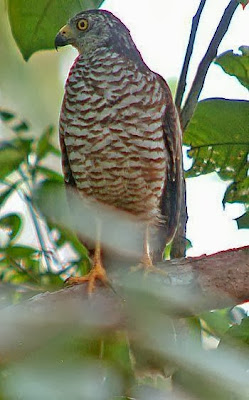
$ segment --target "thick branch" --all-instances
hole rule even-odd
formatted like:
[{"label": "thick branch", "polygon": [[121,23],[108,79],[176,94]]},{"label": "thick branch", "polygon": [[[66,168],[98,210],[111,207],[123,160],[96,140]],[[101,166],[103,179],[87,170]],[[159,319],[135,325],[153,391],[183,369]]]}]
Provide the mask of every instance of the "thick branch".
[{"label": "thick branch", "polygon": [[182,109],[181,108],[182,101],[186,86],[186,81],[190,60],[193,52],[194,44],[201,15],[205,5],[206,1],[207,0],[201,0],[200,4],[198,8],[197,12],[193,18],[192,23],[191,31],[188,44],[184,61],[183,66],[179,80],[179,81],[176,94],[176,98],[175,103],[178,110]]},{"label": "thick branch", "polygon": [[217,54],[218,48],[223,38],[227,31],[234,13],[239,4],[238,0],[231,0],[228,6],[225,10],[220,22],[214,35],[211,41],[206,53],[199,66],[196,75],[189,93],[185,104],[181,113],[181,119],[183,130],[185,130],[188,124],[194,113],[201,91],[202,90],[207,73],[210,66]]},{"label": "thick branch", "polygon": [[151,306],[150,312],[154,313],[154,309],[169,315],[178,316],[197,314],[202,311],[231,306],[247,301],[249,297],[249,246],[242,248],[221,252],[214,255],[168,261],[157,265],[167,274],[148,274],[144,280],[144,274],[130,273],[126,270],[111,277],[114,289],[107,287],[99,287],[89,299],[87,292],[87,286],[83,285],[66,288],[53,293],[47,292],[36,296],[16,306],[2,308],[0,312],[0,363],[21,357],[27,352],[40,346],[52,337],[61,333],[68,334],[72,331],[88,332],[97,328],[100,332],[116,329],[128,329],[136,327],[138,317],[144,314],[145,303],[147,315]]}]

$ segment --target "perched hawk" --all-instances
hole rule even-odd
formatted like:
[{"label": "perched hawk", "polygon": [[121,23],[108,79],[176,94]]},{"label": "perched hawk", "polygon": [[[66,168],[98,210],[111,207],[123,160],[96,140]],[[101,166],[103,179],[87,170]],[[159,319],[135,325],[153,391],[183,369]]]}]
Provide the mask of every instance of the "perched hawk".
[{"label": "perched hawk", "polygon": [[[135,45],[126,26],[110,12],[102,10],[89,10],[77,14],[60,30],[55,39],[55,48],[70,44],[78,50],[79,54],[71,68],[65,87],[65,93],[60,116],[60,138],[63,170],[66,184],[74,187],[79,193],[137,216],[149,226],[158,226],[158,244],[153,253],[161,257],[166,244],[172,240],[178,224],[181,195],[182,166],[181,131],[177,114],[168,85],[161,76],[149,69]],[[102,264],[100,241],[96,239],[95,253],[93,261],[93,267],[89,275],[81,278],[71,278],[75,283],[89,281],[89,292],[93,289],[95,280],[100,279],[105,282],[107,278]],[[146,243],[144,257],[142,261],[147,267],[152,267],[152,260]],[[145,242],[149,239],[146,233]]]}]

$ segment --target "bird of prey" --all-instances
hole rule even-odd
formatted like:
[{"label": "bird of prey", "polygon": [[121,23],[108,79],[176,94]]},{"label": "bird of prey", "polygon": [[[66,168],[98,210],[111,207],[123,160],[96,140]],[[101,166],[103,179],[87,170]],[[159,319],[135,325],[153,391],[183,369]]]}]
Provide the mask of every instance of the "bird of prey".
[{"label": "bird of prey", "polygon": [[[165,245],[171,241],[177,228],[181,199],[182,162],[181,130],[178,116],[169,87],[162,77],[149,69],[133,41],[129,31],[125,25],[110,12],[102,10],[88,10],[75,15],[66,25],[61,28],[55,39],[55,48],[69,44],[75,47],[79,53],[72,66],[65,87],[65,93],[61,110],[59,131],[62,154],[62,165],[66,185],[71,186],[80,194],[136,216],[149,227],[158,226],[158,244],[153,253],[162,255]],[[97,278],[107,283],[107,277],[101,258],[101,243],[97,236],[92,269],[88,275],[80,278],[71,278],[71,283],[89,282],[89,293],[93,290]],[[153,268],[153,258],[148,246],[148,228],[145,233],[144,256],[141,263],[147,268]]]}]

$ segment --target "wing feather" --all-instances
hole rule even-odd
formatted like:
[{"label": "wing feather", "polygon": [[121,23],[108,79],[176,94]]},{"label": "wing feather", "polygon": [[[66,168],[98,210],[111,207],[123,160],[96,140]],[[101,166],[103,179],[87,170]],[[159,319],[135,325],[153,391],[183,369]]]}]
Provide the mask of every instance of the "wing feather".
[{"label": "wing feather", "polygon": [[173,101],[171,92],[165,80],[161,76],[157,74],[158,79],[165,91],[167,104],[165,114],[163,118],[163,135],[168,158],[167,170],[165,176],[164,187],[161,199],[160,209],[163,218],[158,232],[156,249],[154,249],[154,258],[156,262],[162,259],[162,254],[166,245],[172,241],[176,232],[179,220],[181,208],[183,175],[182,156],[182,132],[177,111]]}]

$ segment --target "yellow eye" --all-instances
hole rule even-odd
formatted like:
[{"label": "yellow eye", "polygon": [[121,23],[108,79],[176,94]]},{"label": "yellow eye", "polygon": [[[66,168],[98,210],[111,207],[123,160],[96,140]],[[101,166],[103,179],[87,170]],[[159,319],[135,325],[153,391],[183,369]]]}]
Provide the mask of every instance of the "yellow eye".
[{"label": "yellow eye", "polygon": [[77,27],[78,29],[83,31],[87,29],[88,27],[88,21],[86,19],[82,19],[77,22]]}]

